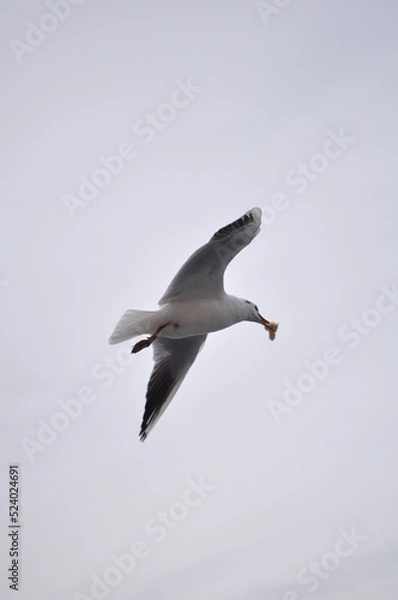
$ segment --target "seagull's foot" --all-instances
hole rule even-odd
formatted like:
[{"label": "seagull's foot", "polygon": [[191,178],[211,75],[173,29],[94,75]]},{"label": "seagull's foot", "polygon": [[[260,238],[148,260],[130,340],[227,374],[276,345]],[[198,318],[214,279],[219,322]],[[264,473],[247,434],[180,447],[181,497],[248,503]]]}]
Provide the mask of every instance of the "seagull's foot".
[{"label": "seagull's foot", "polygon": [[159,327],[157,329],[151,336],[140,341],[136,343],[133,347],[131,351],[132,354],[140,351],[150,346],[157,338],[159,334],[169,323],[165,323],[167,324],[162,325]]},{"label": "seagull's foot", "polygon": [[279,324],[277,323],[272,322],[268,322],[268,324],[264,326],[268,332],[269,336],[269,338],[272,342],[275,339]]},{"label": "seagull's foot", "polygon": [[151,338],[149,337],[138,342],[134,345],[131,351],[132,355],[134,353],[136,353],[150,346],[151,342]]}]

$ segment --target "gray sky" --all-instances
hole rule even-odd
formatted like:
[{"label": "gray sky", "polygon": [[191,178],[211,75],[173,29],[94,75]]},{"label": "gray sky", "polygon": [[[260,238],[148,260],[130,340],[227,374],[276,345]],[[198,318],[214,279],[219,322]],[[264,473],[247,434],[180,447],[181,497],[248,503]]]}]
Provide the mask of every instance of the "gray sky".
[{"label": "gray sky", "polygon": [[[246,0],[125,2],[104,0],[61,3],[26,0],[6,5],[0,25],[4,123],[2,128],[3,206],[0,241],[1,397],[1,597],[14,597],[8,586],[8,464],[20,464],[20,600],[84,600],[97,598],[157,600],[295,600],[309,597],[329,600],[395,600],[398,594],[397,450],[395,381],[398,308],[396,169],[397,20],[395,3],[366,1],[270,0],[262,3]],[[146,385],[152,366],[152,351],[129,357],[130,344],[110,347],[106,341],[126,308],[154,309],[170,280],[187,257],[213,233],[255,205],[264,209],[263,231],[231,265],[226,276],[227,292],[255,301],[266,318],[280,322],[277,340],[271,344],[263,329],[247,322],[211,336],[168,410],[143,445],[138,440]]]}]

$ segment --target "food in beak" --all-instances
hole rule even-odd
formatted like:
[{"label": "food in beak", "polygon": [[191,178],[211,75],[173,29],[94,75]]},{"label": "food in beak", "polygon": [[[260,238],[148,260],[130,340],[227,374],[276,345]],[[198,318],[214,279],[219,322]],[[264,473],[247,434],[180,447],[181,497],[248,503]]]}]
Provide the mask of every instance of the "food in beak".
[{"label": "food in beak", "polygon": [[261,318],[265,328],[268,332],[270,340],[272,341],[275,339],[277,330],[278,330],[278,323],[270,322],[261,316]]}]

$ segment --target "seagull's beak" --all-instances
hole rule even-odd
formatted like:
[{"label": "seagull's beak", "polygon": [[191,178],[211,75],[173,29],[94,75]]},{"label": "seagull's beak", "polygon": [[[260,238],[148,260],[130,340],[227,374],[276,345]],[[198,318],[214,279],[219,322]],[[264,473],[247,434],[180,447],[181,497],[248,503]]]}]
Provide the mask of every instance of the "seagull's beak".
[{"label": "seagull's beak", "polygon": [[279,324],[277,323],[271,322],[266,319],[260,315],[261,323],[262,323],[267,331],[268,331],[270,340],[272,341],[275,339],[277,330]]}]

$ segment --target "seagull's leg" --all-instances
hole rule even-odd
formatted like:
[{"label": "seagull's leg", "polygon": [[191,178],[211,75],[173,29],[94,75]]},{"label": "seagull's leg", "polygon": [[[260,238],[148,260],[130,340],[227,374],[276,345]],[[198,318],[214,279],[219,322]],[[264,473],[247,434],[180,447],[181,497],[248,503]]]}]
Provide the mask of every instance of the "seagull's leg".
[{"label": "seagull's leg", "polygon": [[271,322],[265,319],[264,320],[264,325],[266,330],[268,331],[270,340],[273,341],[275,338],[278,327],[278,323]]},{"label": "seagull's leg", "polygon": [[131,351],[131,353],[136,353],[148,347],[155,341],[159,334],[169,323],[167,323],[157,328],[155,332],[149,337],[138,342],[134,345]]}]

